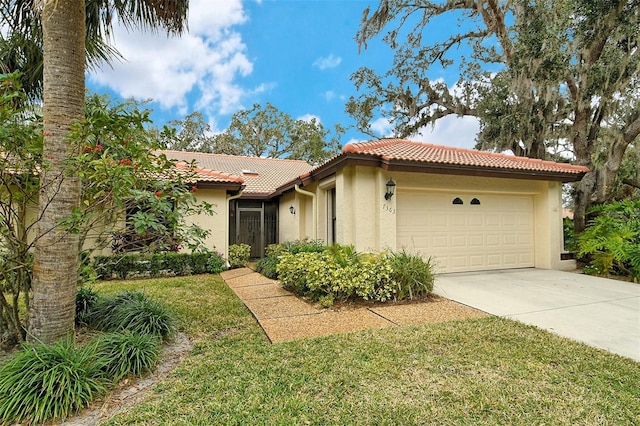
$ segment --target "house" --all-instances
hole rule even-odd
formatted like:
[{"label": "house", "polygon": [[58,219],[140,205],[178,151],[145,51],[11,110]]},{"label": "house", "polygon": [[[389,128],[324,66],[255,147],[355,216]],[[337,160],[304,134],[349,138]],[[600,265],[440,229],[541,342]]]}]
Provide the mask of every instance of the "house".
[{"label": "house", "polygon": [[229,243],[246,243],[252,245],[252,257],[262,257],[267,244],[302,238],[321,239],[328,243],[353,244],[358,251],[405,250],[433,257],[438,272],[452,272],[531,267],[550,269],[571,269],[574,261],[561,259],[563,244],[561,191],[563,182],[577,181],[589,170],[585,167],[480,151],[455,148],[397,139],[384,139],[376,141],[347,144],[341,154],[314,168],[303,161],[164,151],[168,157],[181,161],[196,160],[201,169],[197,195],[216,205],[219,213],[213,218],[199,218],[201,226],[213,230],[209,243],[225,254]]}]

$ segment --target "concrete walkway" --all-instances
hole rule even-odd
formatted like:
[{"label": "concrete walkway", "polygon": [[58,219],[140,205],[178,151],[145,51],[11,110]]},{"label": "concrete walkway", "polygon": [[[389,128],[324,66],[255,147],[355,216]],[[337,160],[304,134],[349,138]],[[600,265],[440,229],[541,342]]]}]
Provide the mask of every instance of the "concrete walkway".
[{"label": "concrete walkway", "polygon": [[510,318],[551,331],[557,334],[640,361],[640,285],[626,282],[567,272],[533,269],[515,269],[498,271],[448,274],[437,276],[434,293],[494,315]]},{"label": "concrete walkway", "polygon": [[382,306],[350,306],[337,310],[320,308],[301,299],[281,287],[278,282],[267,278],[248,268],[241,268],[222,272],[221,276],[235,293],[251,311],[269,338],[274,343],[359,330],[383,328],[400,325],[430,323],[485,316],[483,312],[443,298],[436,298],[427,302],[406,304],[392,303]]}]

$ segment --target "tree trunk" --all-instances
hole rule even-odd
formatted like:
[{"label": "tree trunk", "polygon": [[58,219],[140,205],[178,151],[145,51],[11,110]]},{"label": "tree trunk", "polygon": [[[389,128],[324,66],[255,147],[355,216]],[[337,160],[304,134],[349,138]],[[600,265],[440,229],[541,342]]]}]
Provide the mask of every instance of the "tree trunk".
[{"label": "tree trunk", "polygon": [[71,152],[70,145],[65,139],[73,122],[84,118],[85,70],[85,0],[45,0],[42,13],[43,46],[44,52],[43,98],[44,144],[43,154],[46,165],[41,178],[39,209],[40,218],[38,232],[40,237],[35,246],[34,267],[28,329],[28,340],[50,343],[72,332],[74,327],[75,299],[77,281],[78,243],[77,235],[66,232],[59,225],[60,220],[70,215],[75,207],[79,206],[80,184],[78,177],[66,175],[65,160]]}]

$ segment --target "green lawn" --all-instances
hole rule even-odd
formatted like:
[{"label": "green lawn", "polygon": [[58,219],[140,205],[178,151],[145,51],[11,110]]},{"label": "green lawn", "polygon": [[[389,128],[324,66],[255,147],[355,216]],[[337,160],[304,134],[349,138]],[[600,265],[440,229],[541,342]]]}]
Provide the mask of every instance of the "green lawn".
[{"label": "green lawn", "polygon": [[249,312],[218,276],[195,276],[182,278],[98,283],[97,291],[111,292],[127,289],[138,289],[170,306],[180,317],[180,328],[197,339],[193,352],[169,379],[156,385],[144,403],[109,420],[108,425],[150,424],[225,425],[361,424],[367,425],[428,424],[563,425],[640,425],[640,363],[561,338],[541,330],[504,319],[490,318],[411,327],[400,327],[270,345]]}]

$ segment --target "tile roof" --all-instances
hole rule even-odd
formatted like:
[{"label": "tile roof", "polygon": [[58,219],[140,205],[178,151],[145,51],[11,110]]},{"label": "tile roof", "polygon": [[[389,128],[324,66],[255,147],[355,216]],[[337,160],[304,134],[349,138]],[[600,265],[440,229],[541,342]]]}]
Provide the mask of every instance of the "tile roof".
[{"label": "tile roof", "polygon": [[243,193],[248,196],[266,196],[272,193],[279,187],[310,171],[314,167],[304,161],[297,160],[266,158],[190,152],[162,150],[157,153],[165,154],[167,158],[176,160],[180,162],[190,162],[195,160],[199,167],[197,171],[204,181],[217,181],[217,179],[225,179],[229,182],[239,182],[238,178],[246,185]]},{"label": "tile roof", "polygon": [[578,175],[590,171],[587,167],[554,162],[489,152],[436,145],[399,139],[382,139],[375,141],[347,144],[343,149],[343,153],[350,153],[370,155],[375,156],[387,161],[401,161],[440,165],[469,166],[482,168],[534,172],[572,174]]},{"label": "tile roof", "polygon": [[185,162],[181,161],[176,162],[176,167],[195,173],[196,179],[199,182],[208,182],[231,183],[237,183],[241,184],[244,183],[244,179],[241,177],[218,171],[214,171],[198,167],[193,168]]}]

